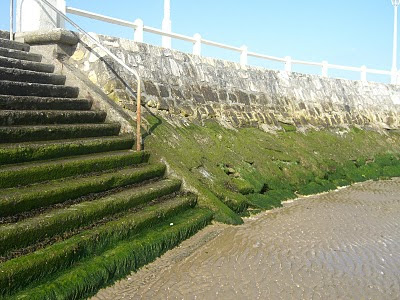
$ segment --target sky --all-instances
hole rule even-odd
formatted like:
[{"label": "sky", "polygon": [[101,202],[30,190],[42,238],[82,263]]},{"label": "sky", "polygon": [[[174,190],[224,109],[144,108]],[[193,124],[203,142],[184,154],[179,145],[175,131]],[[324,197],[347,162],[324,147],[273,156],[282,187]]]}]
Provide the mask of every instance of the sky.
[{"label": "sky", "polygon": [[[295,59],[320,62],[326,59],[329,63],[359,67],[363,65],[375,69],[390,70],[392,62],[393,28],[393,7],[390,0],[306,0],[298,1],[248,0],[244,1],[232,0],[171,0],[171,9],[172,31],[192,37],[197,32],[206,39],[239,47],[246,44],[249,51],[280,57],[290,56]],[[65,0],[69,6],[127,20],[143,19],[145,25],[161,28],[163,16],[163,0]],[[75,16],[70,17],[88,31],[132,39],[134,34],[132,29]],[[235,61],[239,62],[239,53],[202,45],[202,55]],[[0,0],[0,29],[7,29],[9,25],[9,0]],[[283,63],[276,63],[249,57],[249,64],[274,69],[283,69]],[[359,79],[359,73],[329,70],[329,76]],[[192,45],[187,42],[172,40],[172,48],[191,53]],[[293,65],[293,71],[318,74],[322,71],[316,67],[305,67]],[[161,37],[145,32],[144,42],[157,45],[161,45]],[[368,75],[369,80],[388,82],[388,76],[377,75]]]}]

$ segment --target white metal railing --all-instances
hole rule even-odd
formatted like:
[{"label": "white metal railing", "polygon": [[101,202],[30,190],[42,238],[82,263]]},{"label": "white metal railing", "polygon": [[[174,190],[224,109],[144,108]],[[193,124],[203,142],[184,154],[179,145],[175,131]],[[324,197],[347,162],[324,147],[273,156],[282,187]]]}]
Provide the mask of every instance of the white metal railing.
[{"label": "white metal railing", "polygon": [[142,20],[138,19],[133,22],[106,16],[91,12],[71,7],[66,7],[66,11],[67,13],[84,17],[131,28],[134,30],[134,41],[143,42],[143,32],[146,32],[180,40],[189,42],[193,44],[193,49],[192,53],[196,55],[201,55],[201,47],[203,44],[240,53],[240,63],[243,67],[248,64],[248,57],[260,58],[261,59],[284,63],[284,70],[291,73],[293,64],[301,65],[321,67],[321,75],[327,78],[329,69],[348,71],[359,72],[361,81],[367,81],[367,74],[391,75],[392,81],[399,76],[399,73],[385,70],[370,69],[365,66],[358,67],[346,66],[334,64],[330,64],[326,61],[320,62],[315,62],[292,59],[290,56],[282,57],[278,57],[251,52],[249,52],[246,46],[237,47],[203,39],[200,34],[196,34],[192,37],[167,31],[144,25]]}]

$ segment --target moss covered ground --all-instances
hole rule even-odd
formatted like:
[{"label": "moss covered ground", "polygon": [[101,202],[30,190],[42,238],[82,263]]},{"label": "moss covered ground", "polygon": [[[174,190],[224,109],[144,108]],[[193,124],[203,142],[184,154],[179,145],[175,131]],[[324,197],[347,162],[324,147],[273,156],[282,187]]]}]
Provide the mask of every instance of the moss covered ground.
[{"label": "moss covered ground", "polygon": [[313,130],[302,133],[292,128],[274,133],[268,133],[256,128],[243,128],[236,130],[224,128],[215,121],[211,120],[202,125],[189,124],[173,125],[158,117],[148,116],[149,129],[145,137],[145,146],[152,154],[152,161],[163,160],[169,165],[171,170],[184,181],[186,187],[198,193],[200,206],[213,209],[215,220],[230,224],[242,224],[241,214],[246,214],[250,209],[263,210],[281,206],[282,201],[302,195],[314,194],[331,190],[340,186],[349,185],[355,182],[400,176],[400,134],[395,132],[378,132],[356,128]]}]

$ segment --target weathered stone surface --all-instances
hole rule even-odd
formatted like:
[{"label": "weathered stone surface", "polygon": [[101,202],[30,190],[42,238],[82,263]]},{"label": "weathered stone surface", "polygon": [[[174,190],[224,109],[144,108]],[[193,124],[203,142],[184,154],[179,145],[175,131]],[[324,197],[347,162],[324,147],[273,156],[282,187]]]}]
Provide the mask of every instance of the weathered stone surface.
[{"label": "weathered stone surface", "polygon": [[[229,123],[233,126],[258,126],[264,129],[268,127],[275,128],[279,127],[278,120],[304,127],[351,126],[355,125],[379,128],[400,128],[400,88],[392,85],[377,83],[335,79],[303,74],[269,70],[247,66],[243,68],[237,63],[196,56],[154,46],[116,38],[98,35],[98,39],[131,67],[138,70],[144,83],[144,97],[153,96],[158,99],[146,104],[155,111],[168,111],[168,117],[185,118],[215,118],[224,124]],[[71,60],[80,69],[93,79],[93,70],[97,76],[97,85],[107,92],[109,80],[115,80],[115,73],[132,87],[137,85],[131,74],[107,57],[91,61],[89,50],[83,43],[79,43]],[[92,46],[90,42],[82,38],[87,45]]]}]

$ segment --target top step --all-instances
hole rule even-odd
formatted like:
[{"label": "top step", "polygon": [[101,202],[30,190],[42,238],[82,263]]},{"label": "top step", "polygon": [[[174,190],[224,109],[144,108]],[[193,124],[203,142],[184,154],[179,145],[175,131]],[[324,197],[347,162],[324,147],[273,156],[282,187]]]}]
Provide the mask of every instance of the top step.
[{"label": "top step", "polygon": [[5,39],[9,39],[10,37],[10,33],[7,31],[0,30],[0,38]]},{"label": "top step", "polygon": [[8,40],[9,39],[4,39],[0,38],[0,47],[5,48],[13,49],[23,51],[29,52],[30,50],[30,46],[27,44],[22,43]]}]

